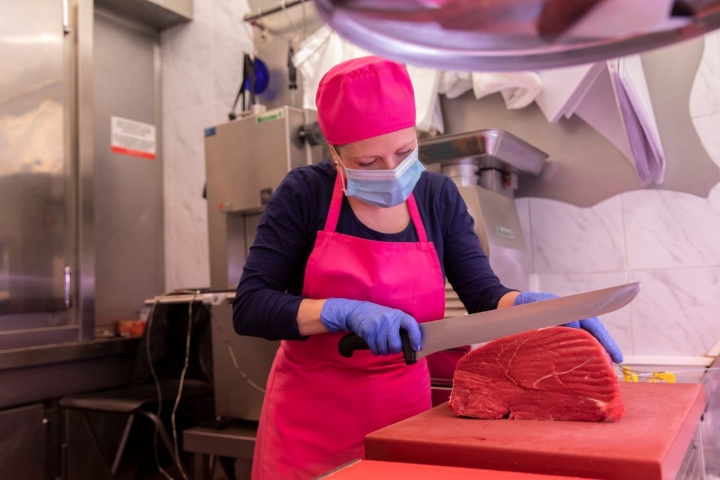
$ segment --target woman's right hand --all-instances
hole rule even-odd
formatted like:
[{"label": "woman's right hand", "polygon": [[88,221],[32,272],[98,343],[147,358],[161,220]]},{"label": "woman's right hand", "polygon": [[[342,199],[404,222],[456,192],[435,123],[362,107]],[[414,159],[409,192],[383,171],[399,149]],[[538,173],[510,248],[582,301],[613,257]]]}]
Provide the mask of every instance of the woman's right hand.
[{"label": "woman's right hand", "polygon": [[332,298],[325,301],[320,316],[322,322],[329,332],[349,331],[355,333],[367,343],[373,354],[378,355],[396,354],[402,352],[402,343],[400,335],[400,328],[405,329],[408,333],[411,345],[415,351],[419,351],[422,345],[422,335],[417,321],[411,316],[397,309],[388,308],[371,302]]}]

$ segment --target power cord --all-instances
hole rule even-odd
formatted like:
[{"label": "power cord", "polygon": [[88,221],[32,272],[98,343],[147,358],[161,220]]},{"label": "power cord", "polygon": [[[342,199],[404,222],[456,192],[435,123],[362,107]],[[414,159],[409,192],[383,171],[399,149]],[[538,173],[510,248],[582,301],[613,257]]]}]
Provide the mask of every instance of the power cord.
[{"label": "power cord", "polygon": [[[173,433],[174,447],[174,453],[177,465],[183,480],[189,480],[185,472],[180,461],[179,450],[179,445],[176,424],[176,413],[181,398],[186,374],[188,370],[191,340],[193,305],[198,291],[193,291],[188,310],[188,320],[184,366],[181,375],[177,394],[171,416],[171,424]],[[146,344],[146,352],[151,373],[156,387],[158,400],[158,407],[156,415],[160,420],[162,411],[162,393],[160,383],[155,370],[151,355],[150,345],[151,331],[156,306],[160,298],[156,298],[152,305],[148,314]],[[157,445],[157,440],[158,434],[157,427],[155,424],[154,428],[153,441],[154,455],[157,469],[167,480],[174,480],[165,469],[163,469],[159,461]]]},{"label": "power cord", "polygon": [[193,315],[193,304],[196,297],[197,291],[193,291],[191,301],[189,302],[188,315],[188,321],[186,341],[186,348],[184,364],[180,379],[177,396],[175,402],[171,417],[171,423],[173,434],[175,453],[175,455],[178,460],[177,465],[184,480],[188,480],[188,478],[182,467],[180,461],[176,423],[176,413],[181,397],[186,373],[188,368],[189,362],[191,339],[191,335]]},{"label": "power cord", "polygon": [[215,325],[219,332],[223,341],[227,348],[234,367],[238,371],[245,381],[247,381],[250,386],[264,394],[266,393],[266,389],[251,380],[247,374],[240,368],[234,351],[221,324],[217,319],[211,308],[212,305],[219,305],[223,300],[214,295],[209,295],[207,298],[203,297],[203,304],[209,313],[211,318],[211,322]]},{"label": "power cord", "polygon": [[[156,387],[158,400],[158,408],[156,412],[156,416],[158,420],[161,418],[162,406],[162,395],[160,383],[155,370],[152,360],[150,346],[151,330],[153,322],[155,309],[160,299],[156,298],[152,305],[148,315],[146,341],[146,351],[150,370]],[[175,480],[161,467],[159,460],[157,444],[157,440],[158,434],[157,425],[154,425],[153,444],[155,462],[159,472],[168,480]]]}]

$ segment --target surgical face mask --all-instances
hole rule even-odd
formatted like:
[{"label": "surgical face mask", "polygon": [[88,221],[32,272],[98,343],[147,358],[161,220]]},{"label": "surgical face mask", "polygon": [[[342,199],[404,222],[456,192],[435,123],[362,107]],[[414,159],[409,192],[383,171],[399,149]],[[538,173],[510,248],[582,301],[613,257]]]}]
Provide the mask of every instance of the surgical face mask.
[{"label": "surgical face mask", "polygon": [[[417,146],[394,170],[376,170],[354,169],[345,168],[347,179],[347,186],[343,189],[347,196],[357,198],[368,204],[386,208],[395,206],[405,202],[413,190],[425,168],[418,160],[419,150]],[[335,156],[339,159],[337,152]]]}]

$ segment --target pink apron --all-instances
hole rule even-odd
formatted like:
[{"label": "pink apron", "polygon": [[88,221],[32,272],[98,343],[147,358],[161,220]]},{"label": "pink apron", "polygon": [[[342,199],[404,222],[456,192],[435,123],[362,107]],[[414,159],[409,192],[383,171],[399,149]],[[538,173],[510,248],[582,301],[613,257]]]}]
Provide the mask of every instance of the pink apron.
[{"label": "pink apron", "polygon": [[[346,333],[312,335],[307,341],[282,341],[272,367],[262,411],[253,464],[253,479],[303,479],[317,476],[353,459],[364,458],[363,441],[367,434],[425,411],[432,405],[427,364],[424,359],[411,366],[405,365],[402,354],[375,357],[368,351],[358,351],[348,360],[338,353],[338,342]],[[436,250],[428,240],[413,195],[408,198],[407,205],[419,242],[388,242],[367,240],[335,232],[343,200],[343,194],[339,177],[336,181],[325,229],[318,232],[316,243],[308,261],[304,281],[303,296],[314,299],[343,298],[368,301],[402,310],[421,322],[442,318],[445,310],[444,282]]]}]

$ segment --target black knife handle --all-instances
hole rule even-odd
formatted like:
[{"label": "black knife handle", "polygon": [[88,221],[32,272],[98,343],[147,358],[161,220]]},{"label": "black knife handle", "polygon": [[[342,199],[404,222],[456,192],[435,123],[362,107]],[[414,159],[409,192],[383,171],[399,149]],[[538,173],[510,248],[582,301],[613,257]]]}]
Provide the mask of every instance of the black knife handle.
[{"label": "black knife handle", "polygon": [[[344,336],[340,341],[338,345],[339,353],[346,358],[351,358],[353,354],[356,350],[368,350],[369,348],[366,342],[360,337],[353,333],[351,333]],[[406,365],[411,365],[417,363],[416,353],[412,348],[408,332],[404,329],[400,329],[400,335],[402,342],[402,349]]]}]

